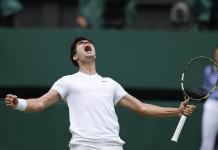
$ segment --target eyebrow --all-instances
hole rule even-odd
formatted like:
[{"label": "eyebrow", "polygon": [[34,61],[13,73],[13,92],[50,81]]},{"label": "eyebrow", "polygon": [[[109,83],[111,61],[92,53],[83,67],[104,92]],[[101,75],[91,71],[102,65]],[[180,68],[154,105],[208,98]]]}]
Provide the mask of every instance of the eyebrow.
[{"label": "eyebrow", "polygon": [[92,43],[88,40],[82,40],[77,43],[80,44],[84,42],[87,42]]}]

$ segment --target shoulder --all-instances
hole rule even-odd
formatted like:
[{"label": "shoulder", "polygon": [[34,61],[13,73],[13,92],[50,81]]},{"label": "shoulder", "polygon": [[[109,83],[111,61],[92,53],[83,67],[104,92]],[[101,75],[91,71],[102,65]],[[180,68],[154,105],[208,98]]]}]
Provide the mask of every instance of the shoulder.
[{"label": "shoulder", "polygon": [[111,79],[113,78],[107,77],[102,77],[102,81],[111,82],[115,82],[115,80]]},{"label": "shoulder", "polygon": [[113,84],[115,86],[120,85],[118,82],[113,79],[109,77],[103,77],[102,80],[103,82],[107,82]]},{"label": "shoulder", "polygon": [[57,80],[59,81],[67,81],[76,79],[78,75],[77,74],[76,72],[75,74],[62,76],[62,77]]}]

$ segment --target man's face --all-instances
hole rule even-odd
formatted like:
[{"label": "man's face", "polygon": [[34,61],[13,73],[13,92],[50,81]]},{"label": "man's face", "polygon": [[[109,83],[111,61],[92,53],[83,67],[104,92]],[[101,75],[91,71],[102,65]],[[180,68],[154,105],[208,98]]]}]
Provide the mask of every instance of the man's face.
[{"label": "man's face", "polygon": [[76,53],[73,58],[74,60],[79,61],[88,61],[95,60],[96,56],[95,49],[93,45],[90,41],[86,40],[83,40],[79,41],[76,45]]}]

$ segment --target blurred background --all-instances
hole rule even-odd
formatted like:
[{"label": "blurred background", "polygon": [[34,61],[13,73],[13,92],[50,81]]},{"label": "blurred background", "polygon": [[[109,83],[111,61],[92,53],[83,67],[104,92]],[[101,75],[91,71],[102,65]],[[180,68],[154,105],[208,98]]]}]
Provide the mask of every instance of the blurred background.
[{"label": "blurred background", "polygon": [[[218,2],[214,0],[30,0],[0,0],[0,97],[4,98],[5,94],[10,93],[23,98],[37,97],[47,92],[55,81],[65,75],[74,73],[78,70],[70,63],[70,45],[76,35],[84,35],[90,37],[94,42],[97,52],[97,72],[103,76],[108,76],[119,82],[129,93],[137,97],[142,101],[163,106],[178,106],[183,97],[180,88],[180,77],[186,62],[193,57],[203,55],[213,58],[213,48],[218,45]],[[1,100],[0,105],[0,150],[67,150],[70,136],[68,129],[69,124],[68,117],[68,108],[64,102],[60,102],[56,105],[42,112],[25,114],[21,112],[6,108]],[[187,121],[177,144],[171,142],[170,140],[179,119],[178,117],[161,119],[153,118],[144,118],[128,110],[121,108],[116,109],[121,128],[120,132],[121,138],[126,141],[124,150],[198,150],[201,142],[201,129],[202,103],[200,103],[197,110]]]}]

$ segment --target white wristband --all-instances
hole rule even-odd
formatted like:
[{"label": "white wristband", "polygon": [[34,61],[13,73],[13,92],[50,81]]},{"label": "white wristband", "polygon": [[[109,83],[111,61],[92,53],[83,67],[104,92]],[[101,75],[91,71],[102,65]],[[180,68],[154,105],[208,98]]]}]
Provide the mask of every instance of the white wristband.
[{"label": "white wristband", "polygon": [[26,109],[27,105],[27,101],[23,99],[18,98],[18,103],[16,108],[15,109],[22,111],[24,111]]}]

